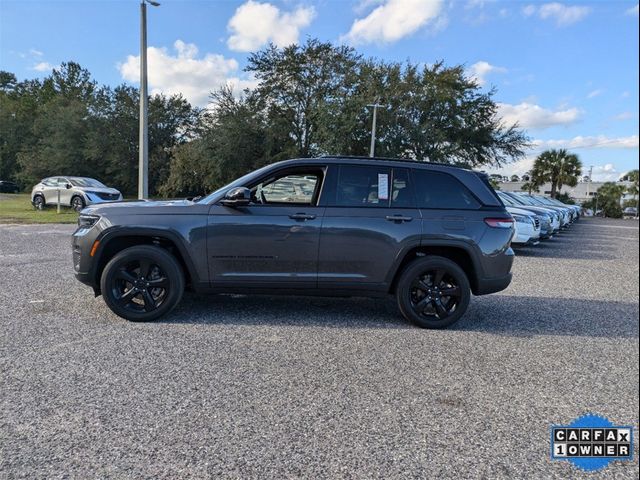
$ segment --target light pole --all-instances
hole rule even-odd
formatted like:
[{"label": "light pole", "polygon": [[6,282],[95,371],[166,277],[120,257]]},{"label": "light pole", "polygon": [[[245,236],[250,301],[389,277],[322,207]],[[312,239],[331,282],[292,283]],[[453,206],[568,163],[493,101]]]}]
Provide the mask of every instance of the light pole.
[{"label": "light pole", "polygon": [[140,18],[141,22],[140,27],[140,109],[139,142],[139,163],[138,196],[139,200],[148,198],[148,98],[147,75],[147,43],[146,10],[146,3],[156,7],[160,5],[158,2],[151,0],[141,0],[140,7]]},{"label": "light pole", "polygon": [[369,157],[374,157],[375,155],[376,128],[377,114],[377,109],[380,107],[384,107],[386,106],[376,103],[373,104],[368,104],[367,107],[373,108],[373,115],[372,124],[371,137],[370,150]]}]

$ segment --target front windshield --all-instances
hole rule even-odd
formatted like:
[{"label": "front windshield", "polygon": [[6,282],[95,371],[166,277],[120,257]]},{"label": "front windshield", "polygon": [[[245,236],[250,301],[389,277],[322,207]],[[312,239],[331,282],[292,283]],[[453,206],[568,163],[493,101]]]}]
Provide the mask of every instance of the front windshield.
[{"label": "front windshield", "polygon": [[506,205],[513,207],[517,205],[511,200],[511,198],[506,195],[499,192],[497,192],[500,198]]},{"label": "front windshield", "polygon": [[516,204],[517,205],[524,205],[524,206],[528,205],[524,200],[517,195],[515,194],[511,195],[508,195],[509,198],[513,200]]},{"label": "front windshield", "polygon": [[544,206],[546,205],[533,196],[527,195],[526,198],[530,199],[533,205]]},{"label": "front windshield", "polygon": [[90,187],[107,188],[105,185],[95,179],[83,177],[70,177],[69,180],[72,185],[78,187]]}]

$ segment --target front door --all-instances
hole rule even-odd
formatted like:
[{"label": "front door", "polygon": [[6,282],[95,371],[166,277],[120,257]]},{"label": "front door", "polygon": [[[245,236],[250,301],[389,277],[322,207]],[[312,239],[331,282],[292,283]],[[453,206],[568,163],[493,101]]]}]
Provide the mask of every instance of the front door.
[{"label": "front door", "polygon": [[251,205],[231,208],[218,204],[212,206],[209,213],[207,240],[210,278],[213,287],[267,287],[315,288],[317,284],[317,267],[319,239],[324,209],[318,205],[325,169],[323,165],[283,170],[269,174],[256,182],[245,186],[251,189],[252,199]]},{"label": "front door", "polygon": [[365,165],[332,166],[328,180],[330,193],[325,196],[326,208],[320,242],[318,284],[320,288],[337,288],[369,290],[387,290],[395,267],[407,250],[420,244],[421,228],[420,212],[416,207],[407,169]]}]

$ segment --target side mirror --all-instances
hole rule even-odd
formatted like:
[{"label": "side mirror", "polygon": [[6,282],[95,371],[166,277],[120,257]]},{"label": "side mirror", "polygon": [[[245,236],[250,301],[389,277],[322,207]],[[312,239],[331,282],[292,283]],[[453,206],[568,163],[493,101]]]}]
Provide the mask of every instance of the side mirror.
[{"label": "side mirror", "polygon": [[65,185],[66,189],[71,189],[72,187],[73,186],[69,183],[68,183]]},{"label": "side mirror", "polygon": [[224,198],[220,203],[225,206],[232,207],[246,206],[250,204],[251,200],[251,192],[248,188],[244,187],[237,187],[232,189],[227,192]]}]

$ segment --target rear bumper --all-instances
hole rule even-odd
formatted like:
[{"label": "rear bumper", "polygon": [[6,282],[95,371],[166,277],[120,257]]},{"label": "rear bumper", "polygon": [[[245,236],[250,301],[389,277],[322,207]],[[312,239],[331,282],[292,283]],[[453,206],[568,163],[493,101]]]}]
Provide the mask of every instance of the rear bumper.
[{"label": "rear bumper", "polygon": [[476,290],[475,295],[484,295],[493,293],[501,291],[507,288],[511,282],[512,278],[512,273],[508,273],[507,275],[500,277],[479,279],[478,286]]}]

